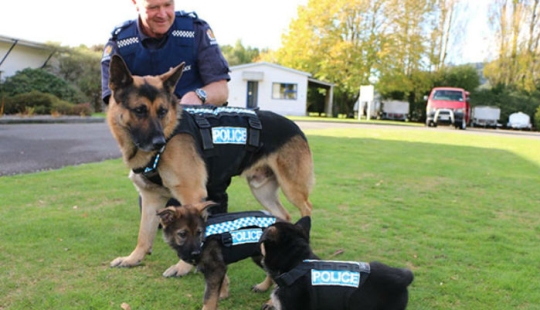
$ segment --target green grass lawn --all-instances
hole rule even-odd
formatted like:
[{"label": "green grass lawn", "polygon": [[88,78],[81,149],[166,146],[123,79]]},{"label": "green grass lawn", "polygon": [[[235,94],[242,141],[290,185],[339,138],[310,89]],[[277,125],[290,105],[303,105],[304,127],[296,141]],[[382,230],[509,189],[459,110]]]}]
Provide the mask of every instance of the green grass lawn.
[{"label": "green grass lawn", "polygon": [[[469,131],[421,130],[409,127],[359,128],[350,129],[306,130],[314,156],[317,183],[311,197],[313,205],[312,247],[324,259],[367,261],[376,260],[398,267],[408,267],[416,274],[410,290],[410,309],[540,309],[540,282],[535,278],[540,272],[540,140],[522,136],[483,135]],[[135,309],[201,309],[204,284],[202,274],[192,274],[182,278],[163,278],[161,272],[177,261],[176,254],[166,246],[159,232],[152,253],[139,267],[126,269],[110,268],[108,263],[118,256],[128,255],[136,244],[139,216],[137,194],[120,159],[25,175],[0,177],[0,309],[119,309],[123,301]],[[231,297],[220,303],[220,309],[257,309],[268,299],[269,293],[251,293],[250,287],[264,278],[263,272],[247,260],[230,266]],[[235,179],[229,191],[231,211],[260,210],[242,179]],[[294,220],[298,220],[299,212],[287,203]]]}]

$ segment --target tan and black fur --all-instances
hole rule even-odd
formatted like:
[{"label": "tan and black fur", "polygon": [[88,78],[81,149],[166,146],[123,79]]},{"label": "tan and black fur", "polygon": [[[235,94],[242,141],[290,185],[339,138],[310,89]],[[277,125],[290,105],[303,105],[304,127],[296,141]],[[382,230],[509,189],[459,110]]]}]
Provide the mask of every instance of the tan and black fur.
[{"label": "tan and black fur", "polygon": [[[227,264],[223,258],[223,248],[221,236],[211,236],[204,239],[206,224],[206,220],[205,209],[215,204],[214,202],[209,201],[192,205],[172,206],[158,210],[158,214],[163,228],[163,237],[166,242],[177,254],[180,259],[194,265],[203,273],[205,280],[205,290],[203,302],[203,310],[210,310],[217,309],[219,300],[229,296],[229,281],[226,274],[227,270]],[[260,292],[268,290],[273,283],[268,275],[264,281],[252,287],[253,291]],[[259,250],[244,254],[243,259],[250,257],[258,266],[262,268],[261,262],[262,256]],[[254,248],[257,249],[256,243]]]},{"label": "tan and black fur", "polygon": [[[119,145],[126,165],[132,170],[145,166],[154,156],[162,146],[167,145],[161,156],[157,170],[162,180],[162,185],[155,184],[142,175],[131,172],[130,177],[141,197],[142,214],[137,245],[129,256],[117,258],[111,262],[111,266],[128,267],[138,265],[151,250],[159,223],[156,211],[164,207],[170,198],[176,198],[182,205],[198,203],[205,200],[208,196],[206,185],[209,177],[204,160],[198,152],[193,137],[186,134],[172,135],[181,120],[177,117],[182,109],[174,95],[174,89],[181,76],[184,65],[180,65],[159,76],[133,76],[120,56],[113,55],[110,65],[110,80],[109,84],[112,94],[107,113],[108,126]],[[276,217],[290,219],[279,198],[279,187],[288,200],[299,209],[302,216],[311,215],[312,205],[308,197],[314,182],[313,163],[310,149],[304,135],[292,121],[268,111],[257,112],[262,124],[261,139],[262,146],[258,151],[259,153],[241,174],[247,181],[251,191],[257,200]],[[181,261],[164,272],[164,276],[180,276],[189,272],[192,266]],[[286,130],[290,134],[272,134]]]}]

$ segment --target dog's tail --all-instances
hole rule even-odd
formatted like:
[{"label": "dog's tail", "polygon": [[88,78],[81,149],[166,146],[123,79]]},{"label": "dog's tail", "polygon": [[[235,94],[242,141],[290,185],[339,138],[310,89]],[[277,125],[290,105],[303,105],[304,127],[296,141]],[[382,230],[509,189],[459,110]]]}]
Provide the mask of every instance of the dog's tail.
[{"label": "dog's tail", "polygon": [[371,272],[369,277],[373,284],[377,286],[381,286],[391,291],[400,291],[405,289],[414,281],[414,276],[411,270],[403,268],[399,268],[391,267],[382,263],[378,262],[371,262],[370,265]]}]

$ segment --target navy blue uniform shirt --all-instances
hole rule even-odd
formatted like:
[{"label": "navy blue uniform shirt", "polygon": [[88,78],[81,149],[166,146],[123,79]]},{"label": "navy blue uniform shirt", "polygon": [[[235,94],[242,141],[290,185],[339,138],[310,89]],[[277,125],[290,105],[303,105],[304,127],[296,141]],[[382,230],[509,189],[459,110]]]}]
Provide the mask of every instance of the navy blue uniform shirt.
[{"label": "navy blue uniform shirt", "polygon": [[113,54],[119,54],[123,56],[132,74],[137,75],[156,75],[164,73],[170,68],[178,65],[182,62],[186,62],[184,73],[179,82],[175,92],[177,97],[181,98],[185,93],[220,80],[230,80],[228,64],[222,53],[210,27],[205,21],[198,18],[196,14],[180,11],[176,13],[175,21],[167,33],[162,39],[157,39],[146,36],[141,30],[138,19],[127,21],[122,25],[115,28],[104,49],[101,62],[102,76],[102,99],[107,104],[111,92],[108,85],[109,81],[109,67],[110,59]]}]

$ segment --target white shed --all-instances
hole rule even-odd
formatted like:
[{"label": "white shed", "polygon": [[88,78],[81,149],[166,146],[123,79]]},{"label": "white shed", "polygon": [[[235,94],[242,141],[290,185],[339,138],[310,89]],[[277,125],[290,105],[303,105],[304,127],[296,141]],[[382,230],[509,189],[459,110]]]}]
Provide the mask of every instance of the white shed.
[{"label": "white shed", "polygon": [[20,39],[12,38],[0,35],[0,82],[7,77],[14,75],[18,71],[28,68],[42,68],[47,64],[55,52],[54,48],[48,45],[40,43],[28,41]]},{"label": "white shed", "polygon": [[311,74],[309,73],[266,62],[245,64],[231,67],[231,79],[229,82],[229,98],[228,105],[233,107],[254,108],[266,109],[285,116],[303,116],[307,115],[307,93],[308,87],[320,87],[328,89],[325,106],[325,111],[330,117],[332,109],[333,84],[322,82],[311,78]]}]

